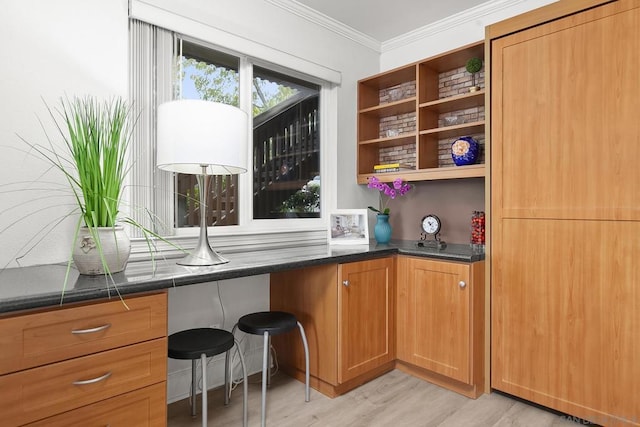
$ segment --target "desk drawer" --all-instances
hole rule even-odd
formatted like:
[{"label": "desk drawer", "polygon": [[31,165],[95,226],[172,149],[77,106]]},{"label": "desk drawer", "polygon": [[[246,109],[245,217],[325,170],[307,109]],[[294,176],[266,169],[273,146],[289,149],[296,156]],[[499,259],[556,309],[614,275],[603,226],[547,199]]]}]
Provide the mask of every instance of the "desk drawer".
[{"label": "desk drawer", "polygon": [[166,383],[163,382],[100,402],[39,421],[27,426],[32,427],[102,427],[106,426],[115,427],[161,427],[166,426],[167,419],[166,410]]},{"label": "desk drawer", "polygon": [[38,420],[78,408],[134,390],[158,383],[165,383],[167,363],[167,338],[155,340],[23,371],[6,375],[0,377],[0,409],[3,425],[20,425]]},{"label": "desk drawer", "polygon": [[125,298],[128,309],[120,299],[93,303],[0,319],[0,374],[12,372],[93,353],[166,336],[167,332],[167,293]]}]

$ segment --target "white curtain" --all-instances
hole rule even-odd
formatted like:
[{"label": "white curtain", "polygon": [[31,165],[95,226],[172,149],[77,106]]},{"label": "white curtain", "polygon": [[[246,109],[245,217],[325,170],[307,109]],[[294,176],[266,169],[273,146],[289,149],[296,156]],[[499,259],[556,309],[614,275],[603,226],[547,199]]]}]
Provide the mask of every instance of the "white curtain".
[{"label": "white curtain", "polygon": [[[145,226],[161,235],[173,234],[173,197],[172,174],[158,170],[156,166],[155,146],[156,142],[156,109],[159,104],[173,99],[173,79],[176,61],[174,56],[176,39],[173,32],[130,18],[129,23],[130,51],[130,73],[129,96],[135,110],[139,115],[130,149],[132,170],[130,175],[131,179],[131,216]],[[140,231],[136,231],[135,237],[141,237]]]}]

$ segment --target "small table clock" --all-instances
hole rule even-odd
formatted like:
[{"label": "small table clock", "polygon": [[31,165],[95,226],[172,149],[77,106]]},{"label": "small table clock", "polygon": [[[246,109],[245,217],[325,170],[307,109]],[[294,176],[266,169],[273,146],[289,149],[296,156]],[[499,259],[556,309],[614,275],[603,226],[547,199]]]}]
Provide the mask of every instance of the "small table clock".
[{"label": "small table clock", "polygon": [[420,247],[431,247],[439,249],[442,249],[446,247],[446,243],[440,239],[438,235],[441,230],[441,221],[435,214],[427,214],[422,218],[421,223],[422,231],[420,241],[416,244]]}]

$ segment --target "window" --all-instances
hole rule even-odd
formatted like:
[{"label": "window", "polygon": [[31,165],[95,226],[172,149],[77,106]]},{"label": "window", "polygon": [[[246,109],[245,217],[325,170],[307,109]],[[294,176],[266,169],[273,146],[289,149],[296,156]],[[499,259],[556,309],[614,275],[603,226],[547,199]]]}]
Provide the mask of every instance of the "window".
[{"label": "window", "polygon": [[[220,250],[240,250],[250,243],[255,248],[287,247],[296,244],[312,245],[326,243],[326,225],[322,213],[335,207],[336,196],[325,189],[335,185],[336,169],[327,162],[337,156],[337,77],[335,72],[300,58],[287,55],[264,46],[254,45],[244,39],[236,39],[232,44],[257,53],[264,53],[267,58],[250,58],[234,51],[169,31],[135,19],[130,19],[130,97],[141,112],[132,146],[132,165],[131,206],[135,206],[134,218],[186,248],[199,234],[199,189],[192,177],[173,174],[157,169],[154,155],[157,105],[173,99],[186,98],[206,99],[238,106],[252,116],[254,132],[252,140],[247,142],[250,154],[248,173],[229,177],[213,177],[208,203],[207,223],[215,227],[208,232]],[[146,254],[146,247],[134,241],[134,253]],[[213,35],[201,33],[203,39],[217,39]],[[175,251],[168,245],[163,245],[162,252]],[[328,81],[305,73],[327,76]],[[299,65],[306,73],[294,71]],[[320,188],[320,175],[324,185]],[[275,64],[286,63],[288,67]]]},{"label": "window", "polygon": [[[247,66],[241,68],[239,57],[187,40],[181,40],[179,44],[178,67],[176,82],[176,98],[189,99],[200,99],[240,106],[243,93],[240,82],[242,73],[249,73],[251,77],[251,105],[253,121],[252,192],[253,219],[310,218],[320,218],[320,147],[319,112],[320,86],[282,71],[277,71],[247,62]],[[207,224],[219,226],[239,225],[239,199],[244,196],[237,176],[212,176],[207,197]],[[177,174],[175,180],[175,224],[177,228],[198,227],[200,222],[199,191],[196,176]]]}]

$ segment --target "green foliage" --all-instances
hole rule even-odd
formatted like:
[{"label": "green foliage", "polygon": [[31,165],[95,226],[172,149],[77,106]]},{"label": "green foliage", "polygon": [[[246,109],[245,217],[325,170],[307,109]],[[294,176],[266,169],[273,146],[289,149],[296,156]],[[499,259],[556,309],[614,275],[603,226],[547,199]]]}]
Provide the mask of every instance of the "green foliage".
[{"label": "green foliage", "polygon": [[269,83],[268,81],[258,78],[254,78],[253,81],[254,88],[253,95],[253,115],[255,116],[266,111],[284,101],[294,95],[296,91],[289,87],[282,85],[278,85],[278,91],[274,94],[266,94],[264,89]]},{"label": "green foliage", "polygon": [[213,101],[236,106],[239,106],[239,77],[237,71],[223,67],[218,67],[209,63],[198,61],[192,58],[184,59],[183,65],[185,68],[191,66],[195,68],[198,72],[191,75],[196,90],[203,100]]},{"label": "green foliage", "polygon": [[470,74],[474,74],[480,71],[482,67],[482,60],[479,58],[476,57],[469,59],[466,64],[466,69]]},{"label": "green foliage", "polygon": [[[193,67],[197,72],[190,75],[200,99],[239,106],[239,80],[238,71],[197,60],[192,58],[185,58],[183,62],[183,68]],[[266,111],[292,96],[297,92],[293,89],[279,84],[275,93],[268,88],[272,82],[258,78],[253,78],[253,84],[254,88],[252,96],[253,100],[253,117]],[[184,70],[180,80],[185,79]]]},{"label": "green foliage", "polygon": [[280,207],[280,212],[319,212],[320,192],[320,186],[319,181],[314,180],[305,185],[302,189],[298,190],[282,203]]},{"label": "green foliage", "polygon": [[63,137],[71,162],[77,171],[77,178],[61,161],[61,157],[55,152],[55,165],[64,173],[72,188],[85,223],[89,227],[113,227],[116,223],[124,180],[129,169],[126,156],[131,132],[130,115],[131,109],[122,99],[102,102],[90,97],[62,100],[60,113],[68,134],[62,132],[61,125],[57,123]]}]

